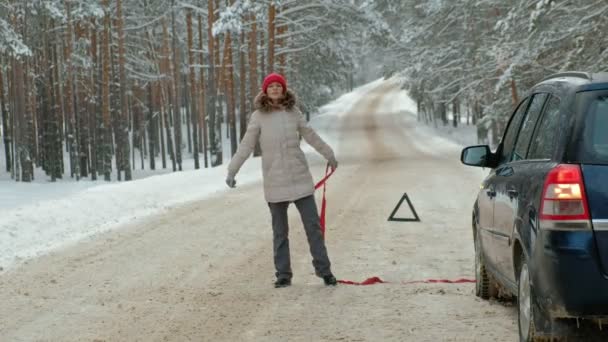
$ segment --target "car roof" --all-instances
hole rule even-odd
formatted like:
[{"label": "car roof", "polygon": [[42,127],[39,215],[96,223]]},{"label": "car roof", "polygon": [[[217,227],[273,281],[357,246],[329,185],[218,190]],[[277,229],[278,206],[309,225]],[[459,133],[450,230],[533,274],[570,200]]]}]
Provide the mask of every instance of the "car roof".
[{"label": "car roof", "polygon": [[559,79],[576,79],[588,82],[589,83],[608,82],[608,72],[603,72],[593,73],[573,71],[567,72],[562,72],[550,75],[543,80],[544,81]]},{"label": "car roof", "polygon": [[546,78],[536,85],[535,88],[545,85],[555,85],[559,84],[559,87],[565,90],[564,88],[575,92],[599,89],[604,89],[608,88],[608,72],[591,73],[574,71],[572,72],[563,72],[551,75]]}]

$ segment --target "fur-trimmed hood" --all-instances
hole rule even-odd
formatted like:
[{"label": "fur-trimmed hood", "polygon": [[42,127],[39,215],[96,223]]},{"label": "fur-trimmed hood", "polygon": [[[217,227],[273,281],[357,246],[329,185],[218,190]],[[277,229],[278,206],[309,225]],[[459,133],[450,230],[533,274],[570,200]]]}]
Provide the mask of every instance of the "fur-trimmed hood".
[{"label": "fur-trimmed hood", "polygon": [[[273,108],[272,103],[270,99],[266,93],[261,92],[255,97],[254,103],[255,109],[261,111],[259,112],[267,113],[271,112]],[[288,89],[285,95],[280,104],[288,111],[292,111],[296,106],[297,98],[294,92]]]}]

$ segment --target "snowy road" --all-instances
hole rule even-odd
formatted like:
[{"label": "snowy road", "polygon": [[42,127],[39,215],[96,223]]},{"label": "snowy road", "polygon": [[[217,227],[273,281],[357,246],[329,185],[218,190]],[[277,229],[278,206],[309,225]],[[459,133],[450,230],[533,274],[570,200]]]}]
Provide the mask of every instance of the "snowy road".
[{"label": "snowy road", "polygon": [[[319,131],[338,151],[339,168],[328,183],[327,244],[337,278],[359,281],[375,275],[392,283],[369,286],[340,286],[328,289],[313,273],[305,237],[295,207],[290,207],[293,284],[291,288],[277,289],[272,288],[273,275],[270,219],[260,183],[247,184],[226,193],[171,210],[167,213],[36,259],[0,277],[0,341],[515,341],[517,328],[515,309],[498,303],[481,301],[474,297],[474,284],[399,284],[405,281],[438,278],[473,277],[473,252],[470,224],[471,206],[482,175],[482,170],[463,167],[459,162],[460,149],[418,129],[413,115],[395,111],[391,95],[398,91],[388,83],[369,92],[346,113],[321,118]],[[404,193],[408,194],[422,222],[397,222],[386,220]],[[315,179],[322,176],[324,164],[319,155],[308,155]]]}]

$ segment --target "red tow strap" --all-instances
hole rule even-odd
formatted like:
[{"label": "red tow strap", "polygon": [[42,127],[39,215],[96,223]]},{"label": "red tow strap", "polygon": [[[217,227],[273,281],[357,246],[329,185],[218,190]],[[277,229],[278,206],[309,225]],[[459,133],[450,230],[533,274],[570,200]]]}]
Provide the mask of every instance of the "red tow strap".
[{"label": "red tow strap", "polygon": [[[400,284],[405,284],[405,285],[409,284],[430,283],[446,283],[450,284],[463,283],[475,283],[474,279],[461,278],[453,280],[445,279],[433,279],[410,281],[400,282]],[[371,277],[361,282],[357,282],[345,280],[339,280],[338,282],[342,284],[351,285],[370,285],[384,283],[391,283],[383,280],[378,277]]]},{"label": "red tow strap", "polygon": [[[329,164],[326,166],[325,177],[315,184],[315,190],[323,186],[323,191],[320,218],[320,223],[323,236],[325,236],[325,225],[326,203],[326,182],[336,169],[330,170]],[[442,279],[432,279],[420,280],[401,282],[401,284],[433,283],[446,283],[450,284],[459,283],[475,283],[474,279],[461,278],[456,280]],[[378,277],[371,277],[361,282],[357,282],[346,280],[338,280],[339,283],[347,285],[373,285],[375,284],[390,283]]]},{"label": "red tow strap", "polygon": [[402,282],[402,284],[407,284],[426,283],[448,283],[452,284],[457,283],[475,283],[476,281],[475,279],[461,278],[459,279],[452,280],[446,279],[430,279],[418,281],[412,281]]},{"label": "red tow strap", "polygon": [[357,282],[346,280],[338,280],[339,283],[349,285],[370,285],[382,283],[388,283],[377,277],[371,277],[361,282]]},{"label": "red tow strap", "polygon": [[326,167],[325,176],[323,179],[318,182],[315,186],[315,190],[322,186],[323,186],[323,192],[321,208],[320,217],[320,222],[322,234],[324,237],[325,233],[325,224],[326,202],[326,184],[325,184],[328,179],[333,173],[335,169],[330,170],[329,163]]}]

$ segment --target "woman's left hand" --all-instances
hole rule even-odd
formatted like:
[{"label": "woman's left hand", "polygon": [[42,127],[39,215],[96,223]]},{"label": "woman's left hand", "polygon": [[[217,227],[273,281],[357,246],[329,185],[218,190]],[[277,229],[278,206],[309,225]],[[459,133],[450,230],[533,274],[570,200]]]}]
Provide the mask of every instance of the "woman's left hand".
[{"label": "woman's left hand", "polygon": [[234,177],[232,176],[228,176],[226,179],[226,183],[228,187],[233,188],[235,188],[236,184],[236,181]]}]

